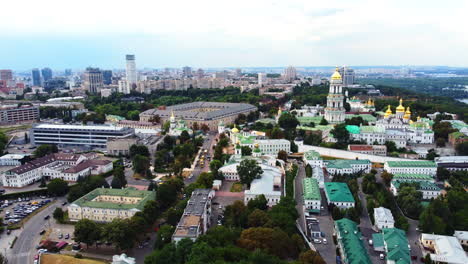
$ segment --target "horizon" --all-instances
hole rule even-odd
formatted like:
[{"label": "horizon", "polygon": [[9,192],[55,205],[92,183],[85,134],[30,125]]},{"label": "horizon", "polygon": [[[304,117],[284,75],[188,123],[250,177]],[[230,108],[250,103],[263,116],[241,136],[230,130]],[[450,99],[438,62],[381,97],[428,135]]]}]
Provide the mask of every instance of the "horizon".
[{"label": "horizon", "polygon": [[464,10],[468,9],[467,1],[457,0],[448,5],[438,1],[376,1],[366,0],[325,2],[296,0],[286,2],[261,0],[253,2],[245,0],[222,3],[212,0],[203,0],[195,2],[177,1],[172,2],[137,0],[130,4],[126,1],[118,0],[111,2],[84,0],[78,5],[70,6],[59,0],[45,0],[38,2],[27,3],[28,9],[24,8],[26,1],[10,1],[3,4],[4,10],[21,10],[21,16],[16,12],[5,12],[2,19],[9,22],[0,24],[2,39],[0,46],[1,68],[20,70],[48,67],[55,69],[81,69],[93,64],[101,68],[125,68],[125,54],[136,54],[137,68],[179,68],[189,64],[199,68],[239,67],[279,67],[285,65],[378,65],[450,65],[454,67],[467,67],[468,55],[464,51],[468,43],[467,27],[461,27],[465,22]]}]

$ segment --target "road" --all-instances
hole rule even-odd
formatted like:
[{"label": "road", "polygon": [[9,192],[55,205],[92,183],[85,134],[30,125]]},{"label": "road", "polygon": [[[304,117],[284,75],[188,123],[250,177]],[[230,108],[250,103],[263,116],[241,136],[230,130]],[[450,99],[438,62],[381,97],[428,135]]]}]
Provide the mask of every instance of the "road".
[{"label": "road", "polygon": [[[216,132],[209,132],[206,136],[202,146],[202,149],[207,149],[208,151],[208,155],[212,157],[213,159],[214,149],[213,151],[213,146],[216,142],[218,135]],[[209,162],[207,161],[204,168],[200,167],[199,165],[194,168],[193,172],[193,176],[184,180],[186,186],[196,181],[198,177],[202,172],[206,172],[209,171]]]},{"label": "road", "polygon": [[35,246],[40,242],[41,236],[39,235],[39,231],[48,229],[50,225],[49,221],[44,221],[44,216],[51,215],[56,208],[61,206],[61,203],[65,201],[65,198],[59,198],[51,203],[48,207],[38,213],[26,222],[20,232],[13,248],[8,254],[9,264],[24,264],[33,263],[33,259],[36,252]]}]

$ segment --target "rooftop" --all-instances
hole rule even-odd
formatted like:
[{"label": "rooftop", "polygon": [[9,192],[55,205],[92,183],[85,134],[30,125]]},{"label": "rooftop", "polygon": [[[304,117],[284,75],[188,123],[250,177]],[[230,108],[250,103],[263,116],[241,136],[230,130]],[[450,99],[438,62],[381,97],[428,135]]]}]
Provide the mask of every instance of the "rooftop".
[{"label": "rooftop", "polygon": [[259,194],[270,195],[281,195],[281,191],[276,191],[274,188],[275,184],[278,184],[278,179],[281,180],[281,172],[278,168],[270,166],[264,164],[260,164],[263,171],[261,178],[253,180],[251,184],[250,189],[243,192],[246,194],[261,195]]},{"label": "rooftop", "polygon": [[43,123],[45,124],[37,124],[33,125],[33,129],[51,129],[72,130],[90,130],[111,131],[123,131],[129,128],[103,125],[67,125],[51,124],[47,124]]},{"label": "rooftop", "polygon": [[386,208],[382,207],[377,207],[379,208],[374,208],[374,217],[376,221],[381,220],[383,220],[389,222],[394,222],[394,219],[392,214],[390,210]]},{"label": "rooftop", "polygon": [[327,196],[331,203],[332,202],[355,202],[354,198],[347,184],[342,182],[326,182],[325,185],[325,189],[327,193]]},{"label": "rooftop", "polygon": [[434,179],[432,176],[425,174],[417,174],[401,173],[397,173],[395,174],[394,174],[392,179],[395,180],[421,180],[434,181]]},{"label": "rooftop", "polygon": [[414,167],[429,168],[435,168],[437,167],[434,161],[420,161],[414,160],[416,161],[387,161],[388,168],[389,167],[399,167],[410,168]]},{"label": "rooftop", "polygon": [[316,151],[312,150],[310,150],[304,153],[304,155],[305,159],[308,160],[314,160],[321,159],[321,158],[320,154]]},{"label": "rooftop", "polygon": [[385,242],[387,254],[387,260],[392,260],[396,263],[401,264],[410,264],[411,260],[409,246],[406,234],[403,230],[396,228],[386,228],[382,229],[383,239]]},{"label": "rooftop", "polygon": [[305,178],[303,181],[303,192],[304,200],[321,200],[320,193],[320,192],[317,179],[313,178]]},{"label": "rooftop", "polygon": [[449,263],[458,264],[464,264],[468,263],[468,258],[460,243],[457,238],[450,236],[437,235],[431,234],[427,234],[423,233],[420,238],[423,240],[429,240],[433,241],[435,253],[430,255],[432,261]]},{"label": "rooftop", "polygon": [[343,246],[343,253],[346,257],[347,263],[352,264],[370,264],[372,263],[361,239],[362,238],[361,234],[358,230],[356,223],[346,218],[345,218],[335,221],[335,224],[340,237],[342,248]]},{"label": "rooftop", "polygon": [[[151,191],[140,191],[130,187],[123,189],[118,189],[98,188],[92,191],[73,202],[72,205],[76,205],[82,207],[98,208],[109,209],[113,209],[132,210],[130,209],[142,210],[147,201],[154,200],[155,198],[155,192]],[[137,203],[133,204],[119,203],[115,202],[99,201],[94,201],[94,199],[100,196],[105,196],[128,197],[136,197],[141,198]]]},{"label": "rooftop", "polygon": [[361,160],[357,160],[353,159],[355,160],[331,160],[327,161],[327,168],[334,168],[339,169],[352,168],[352,165],[367,164],[371,164],[370,160],[365,159]]},{"label": "rooftop", "polygon": [[401,184],[406,183],[416,183],[419,185],[418,186],[417,190],[424,191],[422,190],[427,190],[440,191],[441,190],[435,183],[423,180],[392,180],[391,183],[398,191],[400,188]]}]

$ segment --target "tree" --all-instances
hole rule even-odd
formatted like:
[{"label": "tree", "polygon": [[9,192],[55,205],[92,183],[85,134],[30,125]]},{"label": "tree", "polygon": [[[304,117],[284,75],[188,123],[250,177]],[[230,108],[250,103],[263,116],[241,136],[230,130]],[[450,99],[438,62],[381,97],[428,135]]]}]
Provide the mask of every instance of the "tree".
[{"label": "tree", "polygon": [[237,170],[242,184],[246,184],[250,189],[250,185],[253,180],[256,179],[260,178],[263,172],[263,171],[256,161],[254,160],[247,159],[240,162],[241,163],[237,166]]},{"label": "tree", "polygon": [[93,244],[97,241],[100,240],[100,226],[94,222],[88,219],[80,219],[75,225],[74,235],[75,241],[79,241],[84,243],[88,246]]},{"label": "tree", "polygon": [[252,149],[248,146],[242,146],[241,149],[241,155],[244,156],[250,156],[252,153]]},{"label": "tree", "polygon": [[136,154],[133,160],[133,169],[135,172],[148,177],[152,175],[146,175],[148,171],[150,165],[150,161],[148,157],[140,155],[141,154]]},{"label": "tree", "polygon": [[117,166],[119,167],[114,167],[113,173],[114,177],[114,178],[118,178],[120,182],[122,187],[125,187],[127,185],[127,181],[125,177],[125,175],[124,168],[121,166]]},{"label": "tree", "polygon": [[397,149],[396,145],[394,141],[386,141],[385,144],[388,153],[396,152],[397,150]]},{"label": "tree", "polygon": [[386,171],[383,171],[381,175],[382,178],[386,186],[389,186],[391,181],[393,178],[393,174],[390,173]]},{"label": "tree", "polygon": [[259,249],[264,250],[270,254],[283,258],[293,257],[293,258],[297,257],[298,250],[293,242],[287,233],[278,228],[272,229],[273,228],[256,227],[243,230],[239,239],[238,244],[240,247],[252,251]]},{"label": "tree", "polygon": [[8,259],[4,255],[0,253],[0,264],[8,264]]},{"label": "tree", "polygon": [[52,179],[47,185],[47,190],[49,194],[56,196],[61,196],[65,195],[68,191],[68,183],[60,178],[55,178],[57,179]]},{"label": "tree", "polygon": [[183,144],[189,140],[190,140],[190,136],[188,132],[185,130],[184,129],[179,137],[179,141],[180,139],[181,144]]},{"label": "tree", "polygon": [[265,225],[269,220],[268,214],[262,210],[256,209],[251,213],[249,214],[248,219],[248,225],[251,227],[260,227]]},{"label": "tree", "polygon": [[196,122],[194,122],[192,126],[193,131],[198,131],[200,128],[198,123]]},{"label": "tree", "polygon": [[218,177],[223,175],[219,175],[219,169],[224,165],[221,162],[221,161],[215,159],[211,161],[209,166],[212,173],[215,179],[219,179],[221,177]]},{"label": "tree", "polygon": [[57,153],[58,151],[58,149],[56,145],[44,144],[46,145],[41,145],[38,147],[36,149],[33,153],[33,154],[35,158],[39,158],[53,153]]},{"label": "tree", "polygon": [[415,187],[408,184],[401,184],[400,189],[398,193],[397,199],[396,199],[399,206],[405,215],[414,219],[419,217],[422,209],[421,201],[422,197],[422,193],[418,191]]},{"label": "tree", "polygon": [[64,210],[63,212],[62,208],[58,207],[54,210],[53,214],[53,218],[59,222],[59,223],[63,223],[65,214],[64,215]]},{"label": "tree", "polygon": [[286,162],[288,157],[288,153],[286,151],[282,150],[281,149],[278,153],[278,154],[277,158]]},{"label": "tree", "polygon": [[123,186],[119,178],[115,177],[114,176],[111,182],[111,187],[114,189],[121,189]]},{"label": "tree", "polygon": [[129,154],[131,158],[135,157],[137,155],[141,155],[147,157],[151,156],[150,155],[148,148],[144,145],[137,145],[135,144],[131,146],[129,150]]},{"label": "tree", "polygon": [[130,249],[133,247],[137,237],[137,230],[134,230],[132,225],[130,219],[123,219],[115,218],[112,222],[105,225],[103,229],[103,237],[108,241],[113,243],[118,249],[125,250]]},{"label": "tree", "polygon": [[44,176],[42,177],[41,178],[39,187],[44,188],[42,187],[46,187],[46,181]]},{"label": "tree", "polygon": [[315,251],[311,250],[307,250],[307,251],[301,253],[298,260],[300,264],[326,264],[326,263],[319,254]]},{"label": "tree", "polygon": [[278,121],[279,126],[284,129],[290,131],[295,130],[295,129],[299,123],[295,116],[289,113],[282,113]]},{"label": "tree", "polygon": [[243,202],[238,200],[237,200],[231,205],[226,206],[224,214],[225,217],[224,224],[229,227],[245,227],[247,223],[247,209]]},{"label": "tree", "polygon": [[436,146],[439,147],[445,147],[446,141],[444,138],[440,137],[436,139]]},{"label": "tree", "polygon": [[154,246],[155,249],[160,249],[166,244],[170,243],[171,241],[171,239],[175,229],[173,226],[169,225],[162,225],[158,231],[157,230],[156,238]]},{"label": "tree", "polygon": [[334,137],[337,141],[337,143],[342,144],[349,142],[349,140],[350,136],[345,124],[338,124],[332,129],[330,133],[333,134]]},{"label": "tree", "polygon": [[268,209],[268,203],[265,196],[262,194],[260,195],[259,195],[255,198],[250,200],[247,205],[249,209],[249,210],[253,210],[257,209],[262,210],[264,211]]},{"label": "tree", "polygon": [[155,183],[153,183],[155,182],[151,180],[148,186],[147,190],[150,191],[154,191],[156,188],[157,187]]},{"label": "tree", "polygon": [[205,133],[210,130],[208,126],[204,123],[201,125],[201,130]]},{"label": "tree", "polygon": [[203,186],[203,188],[212,188],[213,183],[214,179],[213,175],[212,173],[202,172],[197,179],[196,183],[200,186]]},{"label": "tree", "polygon": [[323,117],[322,118],[319,124],[320,125],[328,125],[329,124],[327,120]]},{"label": "tree", "polygon": [[270,138],[275,139],[281,139],[285,137],[284,133],[281,128],[280,128],[276,126],[272,130],[271,128],[270,134]]},{"label": "tree", "polygon": [[462,142],[464,143],[460,143],[456,145],[456,150],[459,156],[460,155],[468,155],[468,142]]}]

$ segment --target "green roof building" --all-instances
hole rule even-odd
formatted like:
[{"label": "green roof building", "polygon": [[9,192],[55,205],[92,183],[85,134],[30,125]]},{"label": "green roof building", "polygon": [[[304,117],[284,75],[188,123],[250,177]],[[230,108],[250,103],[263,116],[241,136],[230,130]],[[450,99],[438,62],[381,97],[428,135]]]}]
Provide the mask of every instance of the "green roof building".
[{"label": "green roof building", "polygon": [[364,160],[332,160],[326,161],[326,168],[329,174],[333,175],[340,174],[366,173],[369,173],[372,167],[372,163],[368,160],[366,159],[362,159]]},{"label": "green roof building", "polygon": [[392,180],[391,183],[390,189],[395,196],[399,194],[398,193],[403,183],[415,184],[418,191],[422,192],[423,196],[423,199],[427,200],[436,198],[440,195],[441,191],[441,189],[433,182],[425,180],[405,179],[407,180]]},{"label": "green roof building", "polygon": [[396,228],[384,228],[381,233],[376,233],[372,235],[373,242],[373,246],[375,251],[385,252],[386,254],[387,263],[404,264],[410,264],[411,262],[409,244],[407,239],[406,234],[403,230]]},{"label": "green roof building", "polygon": [[364,246],[361,233],[359,231],[356,223],[346,218],[345,218],[335,221],[335,229],[337,234],[338,246],[339,246],[342,260],[342,263],[353,264],[370,264],[372,263]]},{"label": "green roof building", "polygon": [[428,181],[433,182],[435,181],[434,178],[429,175],[423,174],[418,174],[400,173],[396,173],[398,174],[394,174],[392,179],[395,180],[413,180]]},{"label": "green roof building", "polygon": [[328,204],[333,204],[338,207],[344,209],[350,208],[355,206],[355,200],[347,184],[342,182],[326,182],[325,185],[325,192]]},{"label": "green roof building", "polygon": [[437,172],[437,166],[434,161],[412,160],[408,161],[389,161],[385,162],[384,166],[384,170],[390,173],[395,174],[424,174],[432,176],[435,176]]},{"label": "green roof building", "polygon": [[318,210],[318,213],[319,212],[321,204],[321,198],[320,191],[317,179],[313,178],[305,178],[303,181],[303,194],[304,204],[307,209]]},{"label": "green roof building", "polygon": [[89,219],[98,222],[111,222],[113,219],[118,218],[124,219],[132,217],[137,212],[142,211],[147,202],[155,199],[155,192],[151,191],[143,191],[132,188],[119,189],[97,188],[73,202],[68,208],[70,220],[73,221],[77,221],[83,219]]}]

